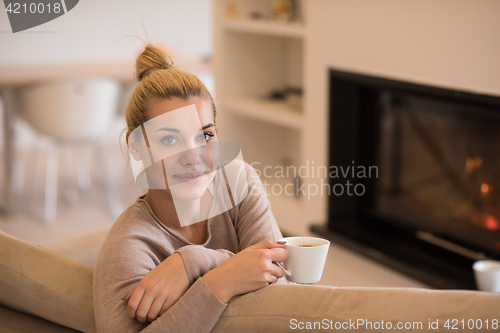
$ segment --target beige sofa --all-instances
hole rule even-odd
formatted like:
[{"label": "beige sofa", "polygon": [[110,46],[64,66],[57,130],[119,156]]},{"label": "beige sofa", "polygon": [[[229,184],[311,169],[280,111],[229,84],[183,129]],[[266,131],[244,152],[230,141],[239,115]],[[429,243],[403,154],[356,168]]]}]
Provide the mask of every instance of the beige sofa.
[{"label": "beige sofa", "polygon": [[[463,318],[465,325],[478,325],[482,322],[482,329],[473,331],[486,331],[486,320],[491,331],[500,331],[494,327],[494,320],[500,320],[500,294],[466,291],[447,291],[416,289],[378,288],[337,288],[321,286],[274,285],[246,295],[233,298],[213,332],[286,332],[315,327],[319,331],[331,329],[355,329],[359,331],[385,331],[390,326],[394,329],[400,327],[407,331],[450,332],[444,325],[448,319],[451,328],[457,322],[456,327],[461,328]],[[95,332],[92,293],[92,268],[62,256],[43,247],[34,245],[0,232],[0,332]],[[439,329],[429,330],[429,324],[435,325],[437,320]]]}]

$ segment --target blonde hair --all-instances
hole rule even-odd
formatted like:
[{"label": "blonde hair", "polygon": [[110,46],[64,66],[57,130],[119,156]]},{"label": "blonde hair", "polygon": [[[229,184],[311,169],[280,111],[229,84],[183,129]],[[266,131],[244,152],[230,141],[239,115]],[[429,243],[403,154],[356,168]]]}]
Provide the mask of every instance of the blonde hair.
[{"label": "blonde hair", "polygon": [[212,97],[210,93],[201,81],[194,75],[186,72],[175,67],[171,58],[166,52],[161,49],[150,44],[147,44],[144,51],[140,54],[136,61],[134,78],[138,82],[129,99],[126,109],[126,119],[128,131],[132,131],[136,128],[148,120],[148,108],[153,102],[167,99],[178,98],[187,100],[191,97],[197,97],[211,101],[215,122],[216,110],[215,105]]}]

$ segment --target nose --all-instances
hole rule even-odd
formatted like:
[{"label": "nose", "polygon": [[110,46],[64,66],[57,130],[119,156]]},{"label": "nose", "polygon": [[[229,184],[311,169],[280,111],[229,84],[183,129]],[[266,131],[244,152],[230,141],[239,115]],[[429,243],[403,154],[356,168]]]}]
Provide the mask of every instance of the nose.
[{"label": "nose", "polygon": [[188,149],[181,154],[180,162],[183,166],[187,166],[191,165],[191,166],[199,164],[201,161],[200,152],[200,148],[190,148],[192,149]]}]

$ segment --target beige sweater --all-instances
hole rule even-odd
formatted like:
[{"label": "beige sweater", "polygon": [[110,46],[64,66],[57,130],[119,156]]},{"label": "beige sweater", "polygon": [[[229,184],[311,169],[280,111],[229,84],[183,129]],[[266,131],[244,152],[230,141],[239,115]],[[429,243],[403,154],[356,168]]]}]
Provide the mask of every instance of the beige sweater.
[{"label": "beige sweater", "polygon": [[[258,176],[253,168],[245,162],[244,166],[248,183],[249,193],[243,201],[230,210],[208,220],[209,237],[204,245],[194,245],[167,227],[156,217],[147,203],[141,197],[123,213],[113,225],[100,253],[94,272],[94,306],[97,332],[210,332],[228,305],[220,301],[200,277],[223,262],[235,253],[261,241],[267,239],[276,241],[282,237],[270,207],[268,199]],[[122,300],[144,276],[175,251],[182,255],[191,285],[184,295],[166,312],[150,324],[142,324],[136,319],[130,319],[126,313],[127,303]],[[287,282],[283,277],[279,282]]]}]

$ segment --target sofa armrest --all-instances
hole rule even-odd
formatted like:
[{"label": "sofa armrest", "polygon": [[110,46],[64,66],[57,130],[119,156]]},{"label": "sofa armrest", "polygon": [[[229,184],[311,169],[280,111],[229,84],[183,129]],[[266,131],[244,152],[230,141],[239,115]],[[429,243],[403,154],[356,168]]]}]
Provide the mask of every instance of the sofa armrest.
[{"label": "sofa armrest", "polygon": [[93,269],[52,252],[40,246],[34,245],[11,236],[0,231],[0,304],[11,309],[37,316],[66,327],[85,332],[96,332],[94,316],[92,284]]},{"label": "sofa armrest", "polygon": [[108,234],[109,229],[105,229],[97,232],[71,239],[45,245],[44,248],[70,259],[93,268],[94,267],[103,244]]},{"label": "sofa armrest", "polygon": [[[288,332],[296,330],[317,331],[334,330],[337,322],[337,330],[351,330],[353,322],[360,325],[355,327],[358,332],[387,331],[376,326],[383,321],[385,326],[389,323],[395,331],[399,322],[406,326],[414,323],[422,323],[422,329],[404,327],[403,331],[420,331],[447,332],[451,330],[443,326],[448,319],[464,320],[467,326],[469,319],[482,320],[483,328],[471,331],[487,331],[485,319],[489,324],[489,330],[496,331],[500,328],[500,294],[473,291],[416,289],[410,288],[342,288],[288,284],[275,284],[261,290],[241,296],[232,299],[212,333],[233,332],[245,333],[258,332]],[[437,319],[438,329],[429,330],[429,322],[435,323]],[[497,330],[492,327],[492,319],[497,319]],[[313,327],[308,330],[307,323]],[[454,324],[450,321],[450,327]]]},{"label": "sofa armrest", "polygon": [[41,318],[0,306],[0,332],[5,333],[17,333],[21,332],[26,333],[78,333],[78,331],[65,327],[56,324]]}]

